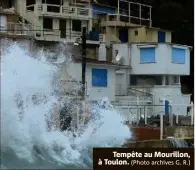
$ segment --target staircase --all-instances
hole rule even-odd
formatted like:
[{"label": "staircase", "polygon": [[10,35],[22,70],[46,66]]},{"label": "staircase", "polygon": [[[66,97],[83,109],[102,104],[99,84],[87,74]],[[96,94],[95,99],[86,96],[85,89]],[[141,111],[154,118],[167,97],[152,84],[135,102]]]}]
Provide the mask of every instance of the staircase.
[{"label": "staircase", "polygon": [[153,103],[153,95],[150,94],[150,93],[135,89],[128,89],[128,91],[127,95],[120,95],[116,96],[116,100],[113,102],[112,103],[115,107],[116,108],[120,110],[120,114],[125,118],[125,120],[132,122],[130,121],[139,121],[140,119],[140,117],[144,117],[144,115],[151,116],[153,115],[154,108]]},{"label": "staircase", "polygon": [[[33,25],[33,31],[35,38],[36,36],[38,37],[42,36],[42,25],[38,17],[34,12],[35,11],[26,11],[25,16],[22,17],[25,19]],[[41,10],[41,6],[38,5],[37,7],[40,11]]]}]

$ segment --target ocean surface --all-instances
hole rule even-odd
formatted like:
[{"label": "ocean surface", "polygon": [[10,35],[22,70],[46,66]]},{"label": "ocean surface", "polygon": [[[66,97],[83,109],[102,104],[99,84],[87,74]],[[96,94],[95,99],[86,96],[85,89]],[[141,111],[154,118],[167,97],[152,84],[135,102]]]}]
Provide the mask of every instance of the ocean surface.
[{"label": "ocean surface", "polygon": [[[102,108],[98,103],[90,107],[91,119],[87,125],[82,129],[82,133],[75,131],[76,137],[73,137],[73,132],[64,132],[54,129],[48,130],[48,122],[51,116],[51,110],[55,104],[63,103],[64,99],[59,101],[58,96],[54,94],[53,77],[58,70],[58,66],[51,64],[46,60],[48,53],[47,54],[42,51],[38,51],[34,59],[29,53],[28,50],[16,43],[8,45],[5,53],[1,57],[1,127],[1,168],[4,169],[36,169],[34,168],[49,169],[84,168],[83,169],[92,168],[92,151],[93,147],[108,147],[121,146],[125,141],[131,137],[131,133],[128,127],[122,123],[124,120],[117,111],[108,107]],[[104,101],[109,105],[109,101],[102,99]],[[66,58],[66,56],[61,56],[61,58]]]}]

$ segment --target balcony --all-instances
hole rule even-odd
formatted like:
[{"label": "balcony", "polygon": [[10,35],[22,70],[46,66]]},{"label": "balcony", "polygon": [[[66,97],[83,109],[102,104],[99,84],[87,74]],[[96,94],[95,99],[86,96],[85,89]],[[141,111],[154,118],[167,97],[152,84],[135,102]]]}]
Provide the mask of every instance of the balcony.
[{"label": "balcony", "polygon": [[104,26],[117,26],[121,27],[128,26],[133,26],[131,27],[136,26],[137,28],[137,25],[141,25],[150,26],[152,25],[152,23],[151,19],[147,18],[148,19],[144,18],[138,17],[126,15],[124,14],[105,14],[106,16],[102,22],[101,20],[101,25]]},{"label": "balcony", "polygon": [[36,11],[37,15],[40,16],[46,16],[54,18],[72,18],[86,20],[90,20],[88,19],[92,18],[92,14],[89,8],[76,7],[72,6],[65,6],[49,4],[41,4],[43,5],[33,4],[35,5],[30,5],[26,7],[26,11],[29,12]]},{"label": "balcony", "polygon": [[122,27],[127,26],[131,27],[140,25],[144,25],[150,27],[152,26],[151,6],[139,3],[132,2],[124,0],[118,0],[118,6],[115,10],[113,13],[113,11],[109,13],[105,11],[98,11],[99,18],[101,19],[101,25],[104,26],[115,26]]},{"label": "balcony", "polygon": [[[40,31],[35,32],[37,33],[35,37],[36,39],[36,40],[53,41],[64,41],[70,43],[74,43],[79,37],[81,40],[82,32],[76,31],[68,31],[70,30],[63,31],[59,30],[45,29],[41,31],[41,29],[37,27],[37,30],[40,30]],[[100,43],[98,33],[92,33],[87,35],[87,41],[86,39],[87,44],[98,44]]]},{"label": "balcony", "polygon": [[119,43],[117,44],[113,44],[113,55],[116,54],[115,51],[118,51],[121,55],[126,63],[130,64],[132,68],[131,73],[131,74],[136,75],[189,75],[190,73],[190,53],[191,47],[188,46],[169,43],[139,43],[123,44]]},{"label": "balcony", "polygon": [[2,25],[0,28],[0,36],[10,37],[19,38],[29,38],[33,37],[32,25],[30,24],[24,24],[7,22],[7,24],[3,27]]}]

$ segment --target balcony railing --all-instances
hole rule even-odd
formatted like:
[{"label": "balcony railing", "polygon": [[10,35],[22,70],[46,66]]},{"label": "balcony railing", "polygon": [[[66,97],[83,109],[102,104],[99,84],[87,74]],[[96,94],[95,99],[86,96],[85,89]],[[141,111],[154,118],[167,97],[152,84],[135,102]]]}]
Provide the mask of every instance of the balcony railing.
[{"label": "balcony railing", "polygon": [[2,34],[14,36],[26,36],[30,37],[33,36],[32,26],[31,24],[15,23],[8,22],[5,26],[0,26],[0,33]]},{"label": "balcony railing", "polygon": [[146,18],[131,16],[132,15],[118,14],[108,14],[107,17],[107,21],[115,21],[128,23],[135,24],[144,25],[151,26],[152,24],[152,22],[150,18],[146,19]]},{"label": "balcony railing", "polygon": [[62,16],[66,16],[70,17],[72,16],[76,17],[74,16],[83,17],[89,17],[90,15],[90,9],[88,8],[77,7],[71,6],[65,6],[50,4],[44,4],[40,5],[34,4],[35,5],[30,5],[26,7],[27,12],[30,11],[37,11],[40,15],[40,13],[45,14],[49,14],[51,13],[52,15],[57,14],[59,15],[60,13]]},{"label": "balcony railing", "polygon": [[106,34],[99,34],[99,41],[102,42],[106,42]]}]

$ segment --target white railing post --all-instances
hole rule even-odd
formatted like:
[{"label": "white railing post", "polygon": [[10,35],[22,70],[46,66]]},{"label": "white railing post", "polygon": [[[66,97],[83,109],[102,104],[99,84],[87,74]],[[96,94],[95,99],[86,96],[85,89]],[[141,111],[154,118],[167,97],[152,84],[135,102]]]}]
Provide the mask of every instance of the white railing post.
[{"label": "white railing post", "polygon": [[191,125],[195,124],[194,123],[194,105],[192,101],[191,104],[191,110],[190,108],[191,116]]},{"label": "white railing post", "polygon": [[141,112],[140,114],[139,103],[139,96],[137,96],[137,110],[138,108],[137,113],[137,117],[139,123],[140,120],[140,116]]},{"label": "white railing post", "polygon": [[43,13],[47,12],[47,4],[42,4],[43,10],[42,8],[43,12]]},{"label": "white railing post", "polygon": [[147,110],[148,106],[146,106],[145,109],[145,126],[147,123]]},{"label": "white railing post", "polygon": [[179,115],[177,113],[176,118],[176,124],[178,124],[179,120]]},{"label": "white railing post", "polygon": [[76,118],[77,124],[77,131],[79,128],[80,123],[79,118],[80,118],[79,113],[79,109],[80,111],[79,106],[77,106],[77,120]]},{"label": "white railing post", "polygon": [[161,112],[160,117],[160,140],[164,139],[163,138],[163,112]]}]

